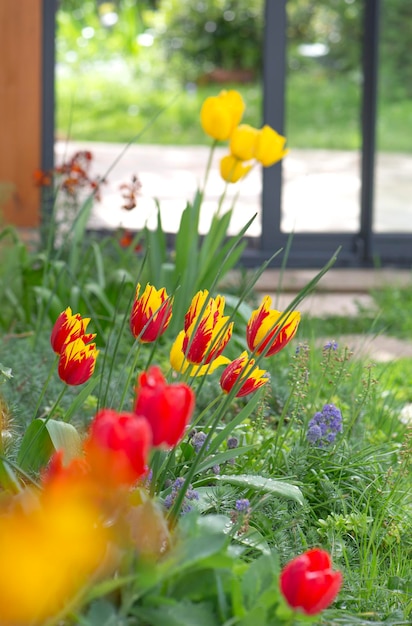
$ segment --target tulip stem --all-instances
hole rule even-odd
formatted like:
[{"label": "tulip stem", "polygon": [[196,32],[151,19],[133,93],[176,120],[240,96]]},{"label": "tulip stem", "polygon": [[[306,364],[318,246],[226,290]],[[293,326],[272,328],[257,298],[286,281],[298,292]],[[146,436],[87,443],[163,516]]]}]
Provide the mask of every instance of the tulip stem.
[{"label": "tulip stem", "polygon": [[150,483],[150,497],[154,497],[156,493],[157,477],[160,465],[161,455],[161,451],[157,449],[154,451],[151,464],[150,463],[150,468],[152,473]]},{"label": "tulip stem", "polygon": [[32,419],[36,419],[37,415],[39,409],[52,376],[54,371],[55,371],[56,365],[59,357],[60,356],[56,355],[55,359],[50,369],[47,379],[44,384],[37,402]]},{"label": "tulip stem", "polygon": [[175,501],[171,509],[169,515],[172,528],[176,523],[177,518],[186,493],[189,487],[191,481],[203,457],[202,451],[207,451],[211,439],[222,418],[226,405],[228,405],[232,397],[231,393],[220,399],[223,400],[212,415],[210,420],[211,426],[201,449],[194,459],[186,475],[184,484],[178,493]]},{"label": "tulip stem", "polygon": [[65,384],[59,395],[49,412],[44,421],[44,425],[46,425],[48,421],[49,421],[59,405],[68,388],[68,384]]},{"label": "tulip stem", "polygon": [[217,140],[214,140],[211,146],[206,167],[204,180],[201,195],[204,196],[208,179],[210,173],[214,152],[217,145]]},{"label": "tulip stem", "polygon": [[138,342],[136,352],[131,366],[127,378],[126,382],[124,386],[118,409],[120,413],[124,405],[128,389],[129,389],[130,382],[134,374],[140,352],[141,347],[142,343]]}]

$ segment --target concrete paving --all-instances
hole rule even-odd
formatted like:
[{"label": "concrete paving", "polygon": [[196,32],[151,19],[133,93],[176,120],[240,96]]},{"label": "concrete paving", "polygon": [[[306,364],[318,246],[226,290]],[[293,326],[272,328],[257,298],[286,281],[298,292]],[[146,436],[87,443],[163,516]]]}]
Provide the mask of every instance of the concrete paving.
[{"label": "concrete paving", "polygon": [[[192,200],[198,186],[202,185],[210,148],[202,146],[179,146],[131,145],[123,154],[124,144],[83,142],[57,142],[55,146],[56,162],[60,164],[65,155],[71,157],[76,150],[90,150],[94,155],[93,174],[103,176],[122,153],[120,158],[108,176],[108,184],[104,186],[102,203],[96,204],[90,224],[98,228],[114,228],[121,226],[131,229],[139,229],[146,223],[155,225],[156,213],[155,197],[159,200],[164,228],[170,232],[175,232],[187,200]],[[284,232],[356,232],[359,226],[360,154],[355,151],[302,150],[293,149],[283,161],[283,213],[281,227]],[[412,155],[404,154],[378,154],[376,178],[376,216],[374,228],[377,232],[412,232]],[[228,210],[238,193],[230,233],[237,232],[257,212],[257,217],[248,231],[249,236],[260,236],[260,200],[262,185],[260,167],[254,167],[247,177],[237,185],[230,185],[222,210]],[[209,177],[200,223],[200,232],[207,232],[225,185],[219,175],[219,160],[228,150],[220,146],[216,150]],[[121,209],[122,200],[118,186],[130,180],[132,175],[137,175],[142,185],[137,210],[127,212]]]}]

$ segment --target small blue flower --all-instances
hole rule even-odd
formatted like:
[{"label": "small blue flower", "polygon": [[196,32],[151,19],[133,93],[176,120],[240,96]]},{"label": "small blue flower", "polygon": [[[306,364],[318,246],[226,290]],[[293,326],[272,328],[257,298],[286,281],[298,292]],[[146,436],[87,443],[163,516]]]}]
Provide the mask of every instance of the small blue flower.
[{"label": "small blue flower", "polygon": [[[197,454],[199,453],[202,448],[207,437],[206,433],[202,432],[204,431],[200,431],[195,433],[191,439],[191,443]],[[206,449],[210,448],[209,447],[208,445]]]},{"label": "small blue flower", "polygon": [[241,512],[248,512],[250,508],[250,502],[249,500],[245,498],[246,499],[237,499],[235,505],[236,511]]},{"label": "small blue flower", "polygon": [[[183,477],[178,477],[172,485],[171,493],[167,495],[164,499],[164,504],[165,508],[169,510],[173,505],[180,490],[183,487],[185,480]],[[194,490],[191,484],[189,484],[185,494],[181,508],[181,514],[189,513],[193,508],[189,503],[189,501],[198,500],[199,496],[198,492]]]},{"label": "small blue flower", "polygon": [[338,343],[335,341],[329,341],[323,346],[323,350],[325,351],[330,350],[336,351],[338,348]]},{"label": "small blue flower", "polygon": [[227,448],[230,449],[234,449],[238,447],[239,442],[237,438],[233,436],[232,436],[227,439]]},{"label": "small blue flower", "polygon": [[309,422],[306,436],[310,444],[315,444],[320,447],[324,447],[334,442],[338,433],[342,432],[343,428],[341,411],[334,404],[325,404],[321,412],[317,412]]}]

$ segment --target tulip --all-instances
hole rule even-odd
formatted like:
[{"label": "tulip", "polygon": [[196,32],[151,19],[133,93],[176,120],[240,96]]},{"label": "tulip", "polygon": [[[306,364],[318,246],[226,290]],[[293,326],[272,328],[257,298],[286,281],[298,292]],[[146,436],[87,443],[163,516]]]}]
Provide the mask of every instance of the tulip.
[{"label": "tulip", "polygon": [[103,409],[97,413],[91,424],[88,436],[84,445],[87,460],[90,466],[92,474],[101,480],[103,484],[107,483],[111,486],[132,485],[147,472],[147,462],[152,440],[151,428],[147,420],[127,412],[119,413],[110,409]]},{"label": "tulip", "polygon": [[86,334],[86,330],[91,318],[82,318],[80,314],[72,315],[71,307],[69,307],[59,315],[53,327],[50,339],[52,348],[56,354],[60,354],[63,348],[68,342],[73,341],[81,337],[86,344],[93,340],[95,336],[94,334]]},{"label": "tulip", "polygon": [[319,549],[312,549],[297,557],[287,564],[283,569],[280,576],[280,585],[281,591],[290,607],[301,610],[308,615],[315,615],[329,606],[335,599],[342,585],[342,572],[331,570],[331,558],[327,552]]},{"label": "tulip", "polygon": [[281,160],[288,152],[288,150],[284,149],[286,138],[282,136],[269,126],[265,125],[258,133],[257,140],[256,139],[255,157],[264,167],[268,167]]},{"label": "tulip", "polygon": [[265,296],[260,307],[253,312],[248,322],[246,331],[247,343],[250,350],[260,354],[264,353],[264,356],[270,356],[275,354],[285,347],[289,341],[293,338],[296,333],[300,320],[300,313],[296,311],[291,312],[286,315],[279,311],[270,308],[271,304],[271,297]]},{"label": "tulip", "polygon": [[220,385],[224,392],[229,393],[235,385],[239,386],[234,397],[241,397],[253,392],[268,382],[268,378],[265,371],[255,366],[255,360],[249,357],[245,350],[238,358],[234,360],[226,367],[221,376],[220,381]]},{"label": "tulip", "polygon": [[230,151],[233,156],[242,161],[247,161],[251,160],[255,157],[256,145],[259,136],[261,132],[251,126],[246,124],[241,124],[233,132],[230,139]]},{"label": "tulip", "polygon": [[195,404],[195,395],[191,388],[183,383],[168,384],[162,374],[161,370],[154,365],[147,371],[139,375],[134,408],[134,413],[138,416],[146,419],[152,431],[152,442],[155,447],[164,445],[168,447],[175,447],[182,438],[193,413]]},{"label": "tulip", "polygon": [[207,97],[202,106],[200,116],[202,128],[206,134],[219,141],[224,141],[229,139],[233,131],[239,123],[242,117],[245,107],[245,105],[240,93],[234,90],[223,91],[217,96]]},{"label": "tulip", "polygon": [[212,361],[204,365],[194,365],[186,359],[183,349],[183,344],[186,337],[185,331],[181,331],[173,344],[170,353],[170,364],[174,370],[182,374],[188,372],[191,377],[199,377],[213,373],[218,367],[230,363],[230,359],[221,355],[217,357]]},{"label": "tulip", "polygon": [[84,383],[90,378],[94,371],[96,360],[99,352],[94,343],[86,345],[83,336],[76,339],[65,344],[60,354],[58,365],[58,373],[61,379],[69,385],[79,385]]},{"label": "tulip", "polygon": [[197,365],[210,363],[220,356],[231,337],[233,329],[233,322],[228,323],[229,317],[224,315],[224,308],[225,302],[223,297],[209,298],[209,292],[206,290],[199,292],[195,295],[187,312],[185,317],[183,342],[182,347],[185,358],[191,363]]},{"label": "tulip", "polygon": [[90,582],[104,562],[112,531],[101,523],[103,511],[97,502],[91,498],[87,483],[77,481],[66,484],[64,489],[46,485],[37,496],[32,489],[25,489],[19,495],[13,506],[2,507],[0,518],[0,552],[1,556],[0,589],[1,624],[5,626],[28,625],[38,625],[51,622],[56,624],[56,616],[72,605]]},{"label": "tulip", "polygon": [[130,319],[130,326],[133,336],[143,342],[153,342],[164,333],[168,326],[172,315],[172,301],[168,296],[166,291],[163,287],[159,290],[149,284],[147,284],[142,295],[139,298],[140,288],[140,284],[138,284],[136,290],[135,298]]},{"label": "tulip", "polygon": [[244,165],[243,162],[238,159],[234,156],[230,154],[222,158],[220,162],[220,172],[221,176],[226,182],[231,183],[235,183],[246,176],[251,169],[252,165]]}]

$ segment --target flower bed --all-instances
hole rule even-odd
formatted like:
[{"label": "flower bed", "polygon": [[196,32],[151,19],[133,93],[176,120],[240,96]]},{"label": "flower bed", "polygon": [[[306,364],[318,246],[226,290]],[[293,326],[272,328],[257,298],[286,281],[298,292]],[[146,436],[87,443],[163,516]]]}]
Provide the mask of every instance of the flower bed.
[{"label": "flower bed", "polygon": [[[236,295],[220,292],[221,279],[239,261],[248,224],[237,236],[226,238],[232,209],[225,210],[225,187],[208,235],[200,239],[198,225],[210,159],[202,188],[184,211],[174,250],[168,251],[160,217],[156,231],[117,234],[110,241],[88,241],[85,232],[92,201],[103,185],[86,174],[90,158],[76,156],[65,169],[35,175],[43,186],[57,181],[59,196],[68,199],[65,229],[52,222],[41,250],[29,254],[17,239],[8,252],[15,279],[5,286],[1,322],[6,333],[1,352],[3,389],[1,400],[0,620],[2,625],[73,624],[204,625],[322,623],[406,623],[410,616],[411,501],[410,497],[411,435],[386,401],[369,365],[352,361],[350,352],[331,338],[320,350],[311,339],[298,306],[334,262],[334,257],[282,312],[269,295],[257,302],[253,287],[267,264],[255,272]],[[220,165],[226,186],[240,182],[257,161],[267,168],[286,155],[285,139],[268,126],[258,129],[240,124],[245,105],[239,92],[223,92],[203,103],[201,125],[213,139],[211,157],[218,141],[228,141],[229,152]],[[136,177],[122,192],[125,210],[137,209],[139,187]],[[80,207],[78,193],[86,188],[90,193]]]}]

